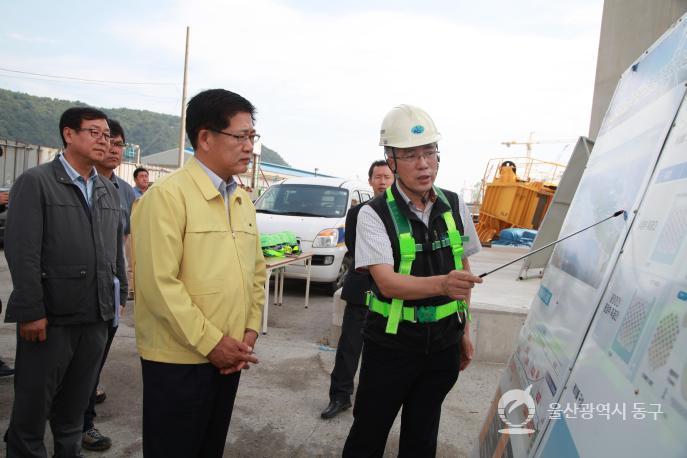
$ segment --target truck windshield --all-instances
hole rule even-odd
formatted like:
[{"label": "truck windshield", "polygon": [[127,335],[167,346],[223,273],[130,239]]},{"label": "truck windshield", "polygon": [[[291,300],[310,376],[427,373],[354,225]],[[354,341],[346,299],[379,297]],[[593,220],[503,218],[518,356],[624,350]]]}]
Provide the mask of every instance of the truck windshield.
[{"label": "truck windshield", "polygon": [[340,218],[346,214],[348,201],[348,190],[341,188],[315,185],[293,184],[281,184],[271,186],[255,203],[257,212],[276,214],[315,217]]}]

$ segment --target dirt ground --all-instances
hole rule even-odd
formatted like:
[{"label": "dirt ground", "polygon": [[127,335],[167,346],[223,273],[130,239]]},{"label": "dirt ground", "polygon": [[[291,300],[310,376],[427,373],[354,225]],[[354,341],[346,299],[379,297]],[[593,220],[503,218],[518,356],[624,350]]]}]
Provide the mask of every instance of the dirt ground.
[{"label": "dirt ground", "polygon": [[[353,418],[350,410],[329,421],[320,419],[319,414],[328,403],[329,375],[333,366],[335,350],[326,345],[331,323],[332,298],[316,286],[311,289],[310,308],[304,309],[304,281],[287,281],[285,287],[284,306],[270,306],[268,334],[260,337],[255,350],[261,363],[242,375],[224,457],[339,457]],[[141,409],[142,389],[139,359],[136,350],[131,302],[120,325],[102,375],[101,384],[107,391],[107,400],[97,408],[96,426],[113,440],[113,448],[104,452],[83,452],[86,457],[141,457]],[[474,444],[504,365],[477,362],[460,375],[458,382],[445,401],[440,429],[438,457],[466,457]],[[12,377],[0,378],[0,433],[6,430],[13,399]],[[0,326],[0,358],[13,364],[15,347],[15,326],[3,322]],[[0,254],[0,296],[5,304],[11,290],[11,283],[4,256]],[[390,433],[385,456],[397,456],[400,415]],[[46,442],[51,450],[51,437],[47,427]]]}]

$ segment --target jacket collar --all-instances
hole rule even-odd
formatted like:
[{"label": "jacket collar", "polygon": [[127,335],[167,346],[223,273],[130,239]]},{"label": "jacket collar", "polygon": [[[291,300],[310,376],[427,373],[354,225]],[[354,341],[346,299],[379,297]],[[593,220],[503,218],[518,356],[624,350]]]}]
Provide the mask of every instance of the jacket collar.
[{"label": "jacket collar", "polygon": [[98,178],[94,181],[94,186],[93,190],[94,200],[95,202],[95,199],[99,199],[102,195],[107,194],[107,191],[106,186],[104,180],[106,179],[102,176],[98,174]]},{"label": "jacket collar", "polygon": [[206,200],[211,200],[221,195],[208,175],[199,164],[195,158],[191,158],[184,164],[184,169],[191,177],[196,184]]},{"label": "jacket collar", "polygon": [[109,179],[118,190],[120,186],[120,184],[119,179],[115,173],[113,172],[110,178]]},{"label": "jacket collar", "polygon": [[57,156],[52,160],[52,165],[53,171],[55,175],[55,179],[59,182],[63,184],[69,185],[73,184],[71,179],[67,173],[58,156]]},{"label": "jacket collar", "polygon": [[[63,184],[69,185],[73,185],[73,181],[65,169],[58,155],[52,160],[52,166],[55,177],[57,181]],[[94,181],[94,189],[104,188],[105,186],[102,181],[103,177],[97,173],[96,177],[97,177]]]},{"label": "jacket collar", "polygon": [[[51,164],[54,172],[56,181],[62,184],[72,186],[76,186],[66,171],[58,156],[57,155]],[[107,190],[102,176],[97,174],[93,186],[93,203],[97,202],[104,194],[107,194]]]}]

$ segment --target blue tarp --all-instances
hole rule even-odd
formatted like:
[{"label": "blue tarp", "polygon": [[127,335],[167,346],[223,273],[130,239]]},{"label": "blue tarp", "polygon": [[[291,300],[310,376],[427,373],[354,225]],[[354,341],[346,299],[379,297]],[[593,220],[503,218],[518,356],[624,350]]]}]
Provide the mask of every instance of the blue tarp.
[{"label": "blue tarp", "polygon": [[537,230],[532,230],[517,228],[503,229],[499,234],[498,239],[493,240],[491,244],[495,245],[522,246],[531,247],[537,234]]}]

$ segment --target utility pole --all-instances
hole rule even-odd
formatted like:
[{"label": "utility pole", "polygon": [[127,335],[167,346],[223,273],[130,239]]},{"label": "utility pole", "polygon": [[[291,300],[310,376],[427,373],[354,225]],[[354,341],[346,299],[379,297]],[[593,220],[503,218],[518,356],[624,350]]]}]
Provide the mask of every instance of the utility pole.
[{"label": "utility pole", "polygon": [[262,145],[260,140],[254,144],[253,151],[253,167],[251,175],[250,187],[252,188],[251,197],[253,199],[258,198],[259,180],[260,167],[261,157],[261,153]]},{"label": "utility pole", "polygon": [[179,156],[178,163],[180,168],[184,165],[185,142],[185,134],[186,112],[187,83],[188,67],[189,43],[190,27],[187,25],[186,32],[185,54],[184,65],[184,69],[183,86],[181,106],[181,120],[179,142]]}]

